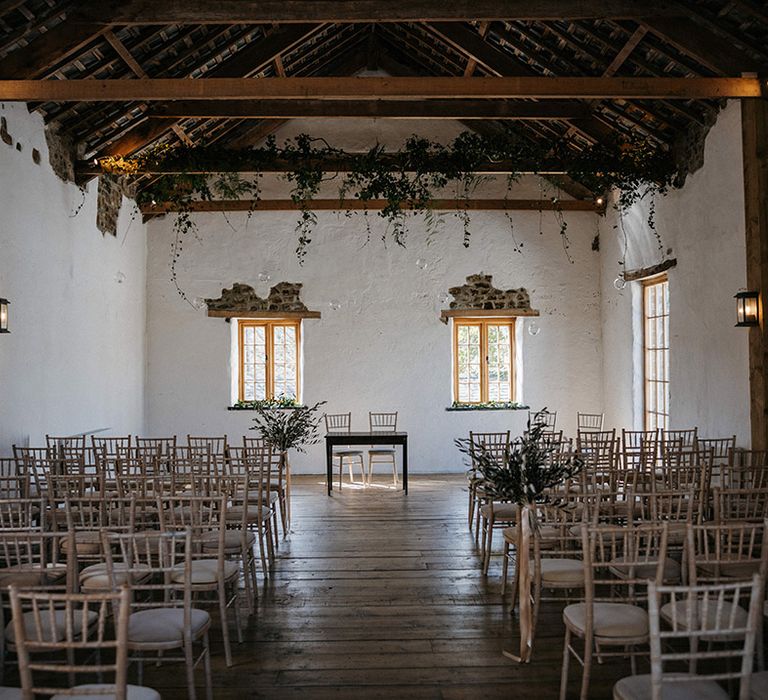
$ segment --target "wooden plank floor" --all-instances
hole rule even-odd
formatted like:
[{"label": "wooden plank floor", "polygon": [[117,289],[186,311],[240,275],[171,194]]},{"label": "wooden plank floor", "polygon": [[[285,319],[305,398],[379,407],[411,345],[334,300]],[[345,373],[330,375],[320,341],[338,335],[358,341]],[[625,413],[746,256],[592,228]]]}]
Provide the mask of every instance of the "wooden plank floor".
[{"label": "wooden plank floor", "polygon": [[[442,698],[555,698],[558,690],[562,648],[561,605],[543,610],[533,663],[522,667],[501,655],[502,650],[517,645],[517,622],[499,596],[500,557],[496,557],[487,580],[480,573],[478,556],[466,524],[466,491],[463,476],[413,477],[409,496],[382,486],[364,489],[347,486],[328,499],[321,477],[301,477],[294,480],[293,531],[281,544],[273,573],[260,592],[257,614],[250,619],[243,645],[233,645],[235,666],[226,669],[217,627],[212,631],[215,698]],[[186,698],[182,666],[148,668],[144,684],[156,688],[164,698]],[[621,663],[597,670],[591,698],[609,697],[613,682],[630,671]],[[574,671],[570,695],[576,691],[577,679]]]}]

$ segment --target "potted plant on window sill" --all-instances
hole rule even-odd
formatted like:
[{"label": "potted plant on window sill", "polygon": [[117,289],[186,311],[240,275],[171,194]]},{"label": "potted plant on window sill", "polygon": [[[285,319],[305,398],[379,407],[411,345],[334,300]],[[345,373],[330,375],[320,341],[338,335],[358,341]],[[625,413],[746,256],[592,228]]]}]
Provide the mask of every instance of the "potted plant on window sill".
[{"label": "potted plant on window sill", "polygon": [[291,476],[289,456],[289,450],[294,449],[300,452],[306,452],[306,446],[319,443],[320,437],[319,423],[320,424],[319,408],[327,402],[323,401],[311,406],[300,406],[285,410],[290,407],[268,406],[257,406],[253,409],[258,413],[253,419],[254,425],[249,429],[258,431],[260,435],[271,448],[279,453],[279,471],[285,476],[286,499],[286,518],[289,531],[291,522]]},{"label": "potted plant on window sill", "polygon": [[530,662],[533,640],[533,624],[530,591],[531,585],[530,553],[532,532],[537,528],[536,505],[549,501],[551,491],[578,474],[583,468],[583,461],[578,455],[560,453],[560,448],[544,439],[547,428],[544,416],[545,409],[529,419],[525,433],[514,441],[502,455],[490,451],[481,443],[472,443],[469,439],[455,440],[459,450],[470,458],[472,469],[483,482],[483,488],[490,499],[512,503],[518,505],[518,542],[517,555],[520,631],[520,654],[515,655],[505,651],[506,655],[522,663]]}]

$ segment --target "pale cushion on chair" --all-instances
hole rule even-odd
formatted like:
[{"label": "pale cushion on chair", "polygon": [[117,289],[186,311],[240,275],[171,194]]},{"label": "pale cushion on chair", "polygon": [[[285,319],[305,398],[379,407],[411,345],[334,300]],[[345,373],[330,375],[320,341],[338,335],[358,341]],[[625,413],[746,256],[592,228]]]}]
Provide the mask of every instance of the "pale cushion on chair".
[{"label": "pale cushion on chair", "polygon": [[[81,695],[69,693],[54,695],[50,700],[114,700],[115,696],[114,692],[107,692],[103,694],[92,694],[99,689],[110,690],[115,686],[108,684],[84,684],[73,687],[70,691],[86,691]],[[141,686],[127,685],[126,688],[127,692],[126,696],[127,700],[161,700],[160,694],[153,689]],[[4,697],[0,694],[0,700]]]},{"label": "pale cushion on chair", "polygon": [[[716,682],[703,679],[689,682],[671,682],[663,683],[661,696],[662,700],[729,700],[729,694]],[[651,674],[624,677],[613,686],[613,700],[651,700],[652,696],[651,687]]]},{"label": "pale cushion on chair", "polygon": [[[742,628],[746,626],[748,621],[748,612],[739,606],[733,611],[733,604],[726,601],[719,602],[711,600],[705,610],[700,600],[697,614],[701,615],[703,611],[707,614],[703,621],[706,629],[715,629],[719,627],[728,627],[732,626],[730,622],[732,613],[735,626]],[[677,626],[682,629],[687,629],[687,601],[681,600],[674,603],[666,603],[660,610],[661,617],[666,621],[671,621],[676,614]],[[709,640],[721,638],[725,639],[732,635],[725,634],[708,636],[704,637]],[[700,626],[698,621],[695,626]],[[718,618],[718,609],[720,614]]]},{"label": "pale cushion on chair", "polygon": [[481,513],[487,520],[493,512],[494,517],[499,520],[508,520],[516,518],[518,510],[518,505],[511,503],[495,503],[492,510],[490,504],[483,505],[480,510]]},{"label": "pale cushion on chair", "polygon": [[562,586],[583,587],[584,583],[584,566],[582,561],[574,559],[560,558],[545,558],[541,560],[541,578],[543,586],[552,585]]},{"label": "pale cushion on chair", "polygon": [[697,563],[697,570],[702,573],[708,576],[714,576],[718,575],[724,577],[748,580],[755,574],[760,572],[761,560],[742,560],[744,561],[724,562],[717,563],[705,562]]},{"label": "pale cushion on chair", "polygon": [[[80,573],[80,584],[82,588],[92,590],[109,590],[113,588],[108,574],[106,563],[98,563],[84,568]],[[142,582],[148,578],[151,574],[151,569],[145,565],[137,565],[133,567],[133,574],[129,574],[127,565],[120,563],[116,563],[114,567],[115,586],[119,586],[125,583],[128,583],[131,578],[133,583]],[[148,571],[146,576],[140,573],[144,570]]]},{"label": "pale cushion on chair", "polygon": [[[51,618],[48,611],[40,613],[40,625],[44,640],[59,642],[66,638],[67,615],[64,610],[55,610],[53,616],[53,630],[51,626]],[[31,639],[37,639],[37,624],[34,612],[28,611],[23,614],[26,636]],[[76,612],[73,616],[73,630],[76,635],[82,631],[82,613]],[[5,639],[12,643],[16,640],[12,621],[7,624],[5,631]],[[87,617],[88,625],[93,624],[98,618],[97,612],[89,611]]]},{"label": "pale cushion on chair", "polygon": [[[216,559],[199,559],[191,561],[192,579],[192,584],[212,584],[217,582],[218,578],[218,563]],[[229,561],[223,561],[224,576],[225,580],[237,576],[239,572],[239,562]],[[172,581],[175,583],[183,583],[185,580],[184,564],[175,566],[172,575]]]},{"label": "pale cushion on chair", "polygon": [[[130,614],[128,636],[129,643],[136,644],[163,644],[183,641],[184,627],[184,610],[180,608],[151,608]],[[192,636],[196,637],[210,624],[210,617],[206,611],[194,608],[191,611],[191,620]]]},{"label": "pale cushion on chair", "polygon": [[0,687],[0,700],[23,700],[23,696],[21,688]]},{"label": "pale cushion on chair", "polygon": [[395,449],[372,449],[368,451],[369,455],[384,456],[395,455]]},{"label": "pale cushion on chair", "polygon": [[363,452],[361,450],[345,449],[340,450],[334,450],[333,456],[358,456],[356,455],[362,456]]},{"label": "pale cushion on chair", "polygon": [[[647,612],[641,608],[630,604],[618,603],[593,603],[594,633],[596,637],[617,639],[646,637],[649,632],[649,625]],[[563,612],[564,621],[574,629],[583,634],[586,627],[586,621],[587,603],[578,603],[567,606]]]},{"label": "pale cushion on chair", "polygon": [[[675,583],[680,581],[681,575],[681,564],[674,560],[666,557],[663,568],[664,583]],[[637,562],[634,566],[634,579],[656,579],[657,562],[653,561],[646,562]],[[630,566],[626,564],[624,557],[617,557],[611,561],[609,569],[617,578],[628,579],[630,572]]]},{"label": "pale cushion on chair", "polygon": [[[85,555],[92,554],[97,554],[101,552],[101,545],[100,532],[96,531],[77,531],[74,536],[75,542],[75,547],[77,554]],[[62,552],[67,553],[69,548],[69,538],[63,537],[60,544]]]},{"label": "pale cushion on chair", "polygon": [[[228,530],[225,534],[225,541],[224,545],[226,550],[234,550],[239,551],[242,543],[243,535],[240,530]],[[219,537],[219,533],[214,531],[203,534],[201,540],[204,551],[210,551],[218,549]],[[245,534],[246,546],[251,547],[254,543],[256,538],[254,533],[247,531]]]}]

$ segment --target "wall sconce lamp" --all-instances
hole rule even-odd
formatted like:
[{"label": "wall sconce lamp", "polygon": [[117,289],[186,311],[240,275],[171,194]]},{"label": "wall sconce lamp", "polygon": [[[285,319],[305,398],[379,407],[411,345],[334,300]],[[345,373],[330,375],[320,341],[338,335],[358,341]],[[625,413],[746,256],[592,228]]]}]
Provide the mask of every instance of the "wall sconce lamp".
[{"label": "wall sconce lamp", "polygon": [[759,292],[753,291],[740,291],[735,296],[737,307],[737,320],[736,327],[751,327],[760,325],[759,300]]},{"label": "wall sconce lamp", "polygon": [[10,333],[8,326],[9,313],[8,312],[9,300],[0,297],[0,333]]}]

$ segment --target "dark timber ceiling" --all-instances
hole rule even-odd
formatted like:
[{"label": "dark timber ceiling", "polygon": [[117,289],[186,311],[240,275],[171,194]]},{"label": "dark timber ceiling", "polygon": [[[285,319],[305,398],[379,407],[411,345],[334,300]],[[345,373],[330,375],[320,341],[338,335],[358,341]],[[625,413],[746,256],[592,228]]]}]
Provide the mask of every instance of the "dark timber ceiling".
[{"label": "dark timber ceiling", "polygon": [[[747,71],[768,72],[768,4],[751,0],[714,0],[669,2],[662,7],[672,9],[649,16],[585,19],[422,21],[302,23],[294,19],[284,24],[150,24],[140,23],[87,25],[71,19],[86,4],[62,0],[0,0],[0,79],[97,79],[307,76],[349,76],[366,69],[380,69],[399,76],[515,76],[658,77],[735,76]],[[110,154],[129,155],[157,142],[217,143],[234,147],[253,144],[284,122],[280,119],[182,117],[177,120],[151,116],[169,104],[102,102],[30,104],[48,122],[54,122],[75,141],[81,159]],[[720,104],[711,100],[632,100],[612,99],[561,103],[552,111],[573,109],[577,117],[517,120],[505,123],[523,137],[539,141],[567,137],[575,149],[618,135],[639,134],[668,148],[691,130],[711,124]],[[497,121],[467,121],[468,126],[479,129],[499,128]],[[605,4],[587,0],[579,6]],[[637,2],[639,13],[648,3]]]}]

